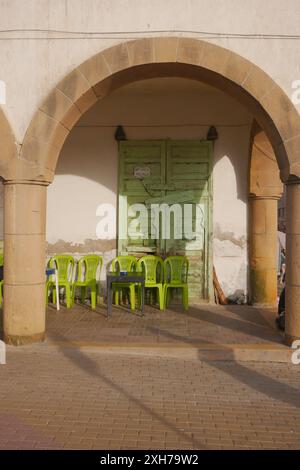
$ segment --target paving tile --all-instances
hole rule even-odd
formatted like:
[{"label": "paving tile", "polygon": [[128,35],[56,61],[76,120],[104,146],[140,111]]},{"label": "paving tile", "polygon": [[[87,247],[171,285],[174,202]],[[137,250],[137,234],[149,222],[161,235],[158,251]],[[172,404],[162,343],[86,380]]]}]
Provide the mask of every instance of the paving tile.
[{"label": "paving tile", "polygon": [[[19,348],[8,347],[6,366],[0,366],[1,377],[0,398],[0,449],[158,449],[300,449],[300,367],[274,362],[246,362],[205,360],[197,354],[186,356],[185,346],[227,342],[240,344],[242,338],[245,344],[280,344],[278,333],[270,328],[258,310],[249,308],[193,308],[186,315],[179,307],[162,313],[152,308],[147,309],[145,320],[122,310],[114,310],[109,328],[100,329],[107,321],[100,306],[96,312],[77,306],[71,316],[64,308],[60,312],[50,309],[47,314],[48,338],[47,343]],[[172,345],[176,345],[176,354],[169,355],[157,347],[163,337],[165,352]],[[126,338],[114,333],[114,328],[128,332]],[[73,344],[75,338],[87,344]],[[90,346],[95,341],[99,347]]]}]

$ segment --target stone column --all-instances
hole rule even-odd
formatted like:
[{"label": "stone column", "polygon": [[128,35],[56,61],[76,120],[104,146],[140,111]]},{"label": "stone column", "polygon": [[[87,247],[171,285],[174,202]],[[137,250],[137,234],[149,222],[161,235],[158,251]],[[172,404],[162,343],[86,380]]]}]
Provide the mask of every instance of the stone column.
[{"label": "stone column", "polygon": [[17,345],[43,340],[45,333],[45,229],[46,203],[46,189],[47,183],[31,181],[7,181],[5,185],[4,200],[4,338],[7,343]]},{"label": "stone column", "polygon": [[285,338],[287,344],[291,344],[295,339],[300,339],[300,180],[287,185],[286,202],[287,221],[286,260],[286,319]]},{"label": "stone column", "polygon": [[250,218],[250,300],[252,305],[270,307],[276,306],[277,302],[277,261],[278,251],[277,228],[277,213],[278,197],[261,197],[253,196],[249,198]]}]

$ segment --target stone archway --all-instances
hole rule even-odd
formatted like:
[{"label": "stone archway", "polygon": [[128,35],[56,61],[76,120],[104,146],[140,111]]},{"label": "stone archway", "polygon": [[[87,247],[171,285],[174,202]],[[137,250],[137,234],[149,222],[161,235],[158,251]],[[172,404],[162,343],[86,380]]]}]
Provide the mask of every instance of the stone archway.
[{"label": "stone archway", "polygon": [[[19,262],[24,264],[28,251],[33,250],[38,252],[35,265],[28,272],[28,282],[33,287],[31,297],[25,295],[25,306],[23,303],[23,316],[7,322],[5,332],[7,341],[17,344],[42,338],[44,334],[44,299],[43,294],[44,272],[44,222],[46,186],[54,177],[57,160],[63,144],[70,131],[81,116],[86,111],[97,101],[115,89],[127,83],[152,77],[169,76],[183,77],[210,83],[237,98],[250,110],[270,141],[279,167],[282,181],[292,183],[290,199],[300,201],[300,156],[298,150],[300,142],[300,116],[289,99],[282,90],[263,70],[234,52],[204,41],[190,38],[162,37],[164,38],[148,38],[122,43],[99,53],[79,66],[60,82],[41,105],[32,120],[25,136],[20,155],[20,161],[24,166],[24,177],[18,176],[22,181],[11,182],[20,202],[18,207],[7,208],[7,217],[25,217],[21,210],[21,201],[25,198],[35,202],[35,218],[26,210],[28,217],[27,230],[26,247],[19,246],[18,258],[16,252],[11,253],[10,264],[17,273]],[[290,331],[288,337],[300,337],[300,322],[297,318],[297,313],[290,300]],[[22,290],[15,286],[13,297],[14,301],[7,307],[6,318],[12,318],[21,301]],[[296,279],[296,292],[294,288],[294,278],[291,277],[291,294],[299,304],[300,282],[298,269]],[[296,235],[300,221],[300,215],[290,225],[291,235]],[[291,251],[299,250],[293,240],[288,245]],[[32,300],[32,295],[36,295],[36,301]]]},{"label": "stone archway", "polygon": [[13,176],[15,176],[15,172],[17,171],[17,147],[13,133],[10,125],[2,109],[0,107],[0,176],[4,179],[8,179]]},{"label": "stone archway", "polygon": [[[142,39],[123,43],[103,51],[80,65],[61,81],[42,104],[32,120],[25,137],[20,158],[44,170],[44,177],[48,182],[53,178],[57,159],[64,141],[77,120],[98,100],[102,98],[118,87],[130,82],[158,76],[179,76],[207,82],[234,96],[244,103],[251,111],[271,142],[281,171],[281,176],[284,181],[300,176],[300,158],[297,151],[300,141],[300,117],[292,103],[282,90],[263,70],[237,54],[231,51],[201,40],[171,37],[165,38]],[[36,179],[42,176],[33,171],[32,178]]]},{"label": "stone archway", "polygon": [[249,196],[249,259],[250,281],[250,300],[252,305],[272,307],[276,307],[278,294],[277,289],[278,242],[277,231],[278,223],[277,219],[278,207],[278,202],[283,192],[283,185],[280,179],[279,170],[274,152],[270,142],[264,131],[254,122],[252,128],[250,146]]}]

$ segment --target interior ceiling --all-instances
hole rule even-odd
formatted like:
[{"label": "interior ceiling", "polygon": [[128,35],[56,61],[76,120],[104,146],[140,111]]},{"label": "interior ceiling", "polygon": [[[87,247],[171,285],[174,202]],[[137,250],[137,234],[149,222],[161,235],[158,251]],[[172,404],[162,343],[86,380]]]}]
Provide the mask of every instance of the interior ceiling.
[{"label": "interior ceiling", "polygon": [[172,93],[186,93],[197,92],[199,93],[218,92],[219,90],[209,85],[199,81],[182,78],[172,77],[164,77],[162,78],[156,78],[133,82],[120,88],[119,90],[129,92],[145,94]]}]

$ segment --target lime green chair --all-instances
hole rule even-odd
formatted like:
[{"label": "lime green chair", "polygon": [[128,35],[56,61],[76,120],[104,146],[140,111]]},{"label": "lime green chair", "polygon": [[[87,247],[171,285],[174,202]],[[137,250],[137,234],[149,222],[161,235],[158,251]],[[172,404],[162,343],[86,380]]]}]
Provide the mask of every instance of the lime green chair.
[{"label": "lime green chair", "polygon": [[[135,257],[130,255],[122,255],[117,257],[112,261],[111,268],[113,272],[125,271],[129,272],[136,271],[137,261]],[[129,290],[129,295],[131,310],[135,310],[135,302],[136,304],[135,295],[135,283],[112,283],[112,287],[115,299],[115,305],[119,305],[120,298],[120,294],[123,290]]]},{"label": "lime green chair", "polygon": [[165,281],[164,288],[164,303],[165,307],[168,307],[170,300],[170,289],[182,289],[182,301],[184,309],[187,310],[188,308],[188,285],[187,281],[189,266],[189,262],[186,256],[169,256],[164,261],[164,277]]},{"label": "lime green chair", "polygon": [[[59,287],[63,287],[65,290],[66,304],[67,308],[71,308],[72,305],[73,277],[75,263],[74,258],[70,255],[64,254],[60,254],[62,255],[57,255],[51,258],[49,262],[49,268],[56,268],[58,273],[58,283]],[[57,302],[56,301],[55,281],[50,279],[47,284],[47,288],[46,299],[48,299],[49,291],[52,292],[53,303]]]},{"label": "lime green chair", "polygon": [[[158,301],[160,310],[164,310],[164,302],[163,279],[163,272],[164,272],[162,259],[158,256],[152,255],[146,255],[139,259],[137,266],[138,271],[144,272],[145,278],[145,289],[155,289],[158,294]],[[139,288],[139,299],[141,303],[141,288]]]},{"label": "lime green chair", "polygon": [[97,275],[98,271],[101,270],[103,263],[103,258],[100,256],[90,254],[92,255],[86,255],[80,258],[78,262],[78,273],[77,280],[73,283],[72,298],[72,303],[74,303],[76,290],[77,287],[80,287],[81,293],[81,302],[84,303],[88,289],[90,292],[90,296],[92,309],[96,308],[98,292],[98,288]]}]

